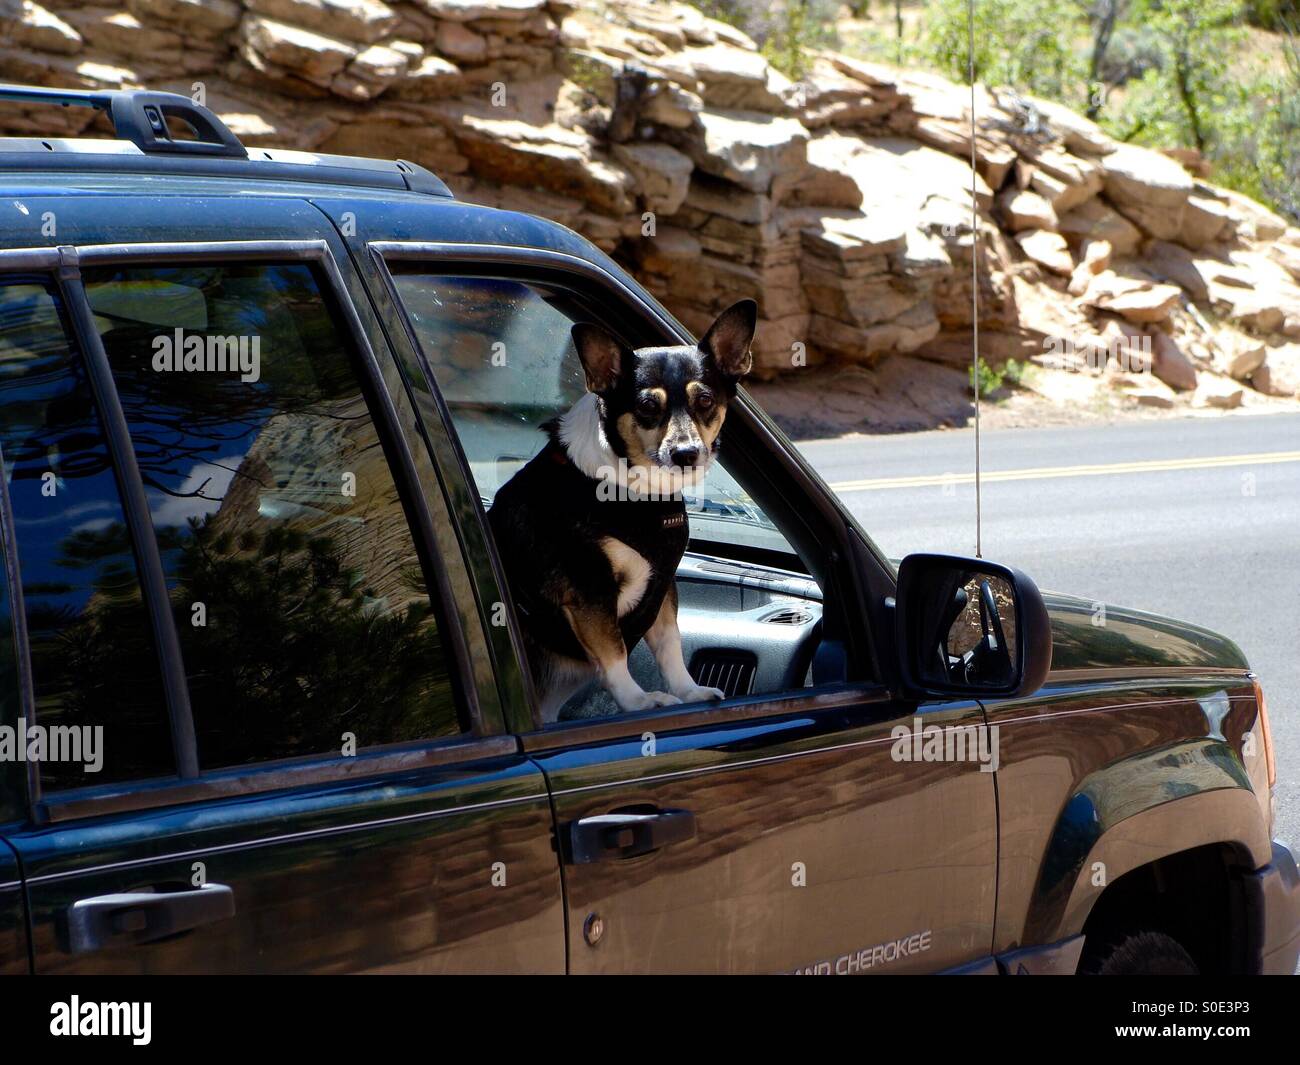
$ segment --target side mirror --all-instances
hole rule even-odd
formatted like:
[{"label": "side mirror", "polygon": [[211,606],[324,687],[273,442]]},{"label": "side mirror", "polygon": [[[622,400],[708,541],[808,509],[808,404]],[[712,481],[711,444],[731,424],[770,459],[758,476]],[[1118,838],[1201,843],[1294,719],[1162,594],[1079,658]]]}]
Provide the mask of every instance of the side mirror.
[{"label": "side mirror", "polygon": [[897,641],[903,682],[909,694],[922,696],[1008,697],[1030,695],[1041,687],[1050,669],[1052,649],[1050,618],[1035,582],[1017,570],[978,559],[932,554],[915,554],[905,557],[899,566],[895,608]]}]

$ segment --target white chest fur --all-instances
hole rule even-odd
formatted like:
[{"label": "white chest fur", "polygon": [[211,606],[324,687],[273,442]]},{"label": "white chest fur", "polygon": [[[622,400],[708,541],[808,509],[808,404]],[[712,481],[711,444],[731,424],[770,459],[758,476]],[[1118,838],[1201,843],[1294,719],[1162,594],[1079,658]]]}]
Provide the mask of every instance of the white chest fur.
[{"label": "white chest fur", "polygon": [[600,541],[600,545],[610,562],[619,585],[617,608],[618,617],[622,618],[638,604],[644,595],[651,576],[651,568],[647,559],[617,538],[607,537]]}]

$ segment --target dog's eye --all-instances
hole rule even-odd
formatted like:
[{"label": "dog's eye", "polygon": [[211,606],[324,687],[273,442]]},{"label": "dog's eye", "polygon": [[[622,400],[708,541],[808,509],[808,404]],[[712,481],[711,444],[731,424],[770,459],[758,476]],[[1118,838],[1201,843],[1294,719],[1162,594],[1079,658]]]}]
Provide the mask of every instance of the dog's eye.
[{"label": "dog's eye", "polygon": [[648,418],[657,417],[659,410],[659,405],[657,400],[649,396],[645,396],[638,400],[636,407],[637,412],[641,415]]},{"label": "dog's eye", "polygon": [[715,402],[714,396],[708,392],[701,392],[696,399],[696,406],[699,411],[706,413],[714,408]]}]

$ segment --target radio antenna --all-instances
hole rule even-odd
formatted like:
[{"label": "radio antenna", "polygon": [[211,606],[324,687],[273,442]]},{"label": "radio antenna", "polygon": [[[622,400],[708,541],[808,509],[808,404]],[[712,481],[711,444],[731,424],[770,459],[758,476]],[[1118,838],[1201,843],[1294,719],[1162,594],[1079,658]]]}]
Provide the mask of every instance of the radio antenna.
[{"label": "radio antenna", "polygon": [[972,262],[972,376],[974,395],[976,535],[976,558],[982,558],[981,436],[981,384],[979,344],[979,292],[978,269],[979,247],[979,226],[977,192],[976,127],[975,111],[976,97],[974,42],[974,0],[968,0],[968,71],[970,86],[970,141],[972,240],[971,252]]}]

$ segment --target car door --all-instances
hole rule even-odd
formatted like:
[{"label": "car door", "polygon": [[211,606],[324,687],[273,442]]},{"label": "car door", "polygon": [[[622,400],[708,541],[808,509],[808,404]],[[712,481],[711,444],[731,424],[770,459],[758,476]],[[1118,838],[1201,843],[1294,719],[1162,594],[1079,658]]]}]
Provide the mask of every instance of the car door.
[{"label": "car door", "polygon": [[[810,676],[783,690],[751,691],[715,704],[570,720],[542,729],[527,711],[513,718],[525,748],[547,775],[563,861],[570,972],[900,972],[944,969],[978,961],[989,954],[995,898],[996,822],[993,773],[969,762],[913,757],[912,733],[970,732],[983,724],[981,708],[971,701],[917,706],[893,700],[871,660],[888,652],[869,626],[885,612],[882,594],[873,610],[863,598],[893,579],[873,551],[855,549],[850,528],[761,416],[741,405],[724,430],[723,455],[736,457],[729,472],[764,501],[775,527],[798,547],[776,555],[813,576],[826,610]],[[600,267],[569,256],[541,251],[387,242],[372,246],[377,280],[408,313],[411,335],[460,440],[466,471],[484,502],[542,444],[537,425],[580,394],[579,371],[567,336],[576,317],[599,321],[636,346],[672,334],[666,322]],[[740,568],[756,579],[771,552],[741,544],[732,558],[713,557],[715,568]],[[714,627],[719,648],[734,642],[734,617],[720,609]],[[869,579],[857,568],[868,555],[877,570]],[[493,584],[481,596],[510,596]]]},{"label": "car door", "polygon": [[[544,777],[503,730],[495,690],[455,596],[465,578],[446,509],[400,378],[367,306],[350,302],[351,268],[323,221],[318,231],[280,240],[73,247],[0,255],[0,337],[7,373],[0,385],[6,558],[15,635],[18,726],[44,737],[29,769],[28,819],[5,833],[21,862],[37,973],[563,971],[561,892]],[[166,199],[150,201],[148,226],[219,230],[276,233],[294,211],[253,200],[196,204]],[[77,199],[60,198],[61,232],[78,230]],[[88,234],[99,224],[89,202],[80,223]]]}]

